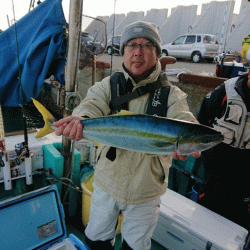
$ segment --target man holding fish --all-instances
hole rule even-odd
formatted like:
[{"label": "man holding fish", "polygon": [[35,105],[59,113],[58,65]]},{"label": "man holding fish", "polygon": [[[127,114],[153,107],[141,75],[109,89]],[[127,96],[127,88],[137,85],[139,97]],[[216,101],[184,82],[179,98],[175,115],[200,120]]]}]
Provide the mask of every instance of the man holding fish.
[{"label": "man holding fish", "polygon": [[[123,58],[123,72],[117,72],[97,83],[89,89],[86,97],[74,111],[72,115],[54,123],[57,135],[63,135],[72,140],[78,141],[84,138],[93,139],[109,133],[111,138],[117,136],[117,144],[108,143],[98,147],[97,162],[95,168],[92,200],[89,223],[85,229],[86,241],[91,249],[114,249],[110,243],[116,234],[115,230],[119,214],[123,212],[123,221],[121,229],[123,240],[122,249],[151,250],[151,238],[158,219],[160,198],[165,192],[168,185],[168,173],[171,161],[171,156],[176,159],[186,160],[188,156],[177,150],[185,143],[185,149],[191,146],[188,139],[180,141],[186,136],[179,136],[173,128],[168,142],[158,139],[164,131],[149,135],[146,129],[150,124],[146,123],[142,134],[137,128],[140,114],[143,118],[146,113],[150,117],[164,117],[186,121],[178,123],[201,126],[188,121],[196,121],[194,116],[189,110],[186,99],[187,95],[178,88],[170,84],[164,72],[161,71],[161,65],[159,60],[161,53],[161,40],[156,26],[151,23],[140,21],[127,26],[121,38],[121,47],[120,52]],[[116,113],[123,109],[133,112],[119,120],[119,124],[114,127],[115,119],[105,120],[107,126],[100,131],[100,128],[95,128],[93,133],[87,122],[100,117],[116,117],[111,115]],[[157,148],[169,148],[169,156],[145,153],[143,150],[137,149],[138,145],[132,145],[138,141]],[[190,154],[198,158],[202,149],[197,142]],[[132,136],[132,141],[126,138],[126,133]],[[96,120],[100,127],[103,120]],[[156,130],[158,121],[153,123]],[[134,150],[127,150],[123,148],[136,148]],[[124,144],[120,147],[116,147],[116,145]],[[122,134],[119,140],[118,133]],[[221,136],[216,143],[222,140]],[[125,143],[131,145],[126,147]],[[178,137],[177,141],[173,140]]]}]

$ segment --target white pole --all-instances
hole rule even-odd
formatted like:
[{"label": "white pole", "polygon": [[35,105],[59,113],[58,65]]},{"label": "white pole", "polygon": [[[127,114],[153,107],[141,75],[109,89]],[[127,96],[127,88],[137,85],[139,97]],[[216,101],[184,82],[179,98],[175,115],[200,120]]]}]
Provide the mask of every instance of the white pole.
[{"label": "white pole", "polygon": [[75,91],[75,87],[77,76],[78,66],[79,62],[80,40],[81,35],[82,17],[82,6],[83,0],[71,0],[70,2],[69,19],[69,32],[68,47],[67,60],[65,80],[65,91],[68,92],[73,92]]},{"label": "white pole", "polygon": [[4,186],[6,191],[12,189],[11,172],[10,167],[10,163],[8,159],[8,155],[6,152],[3,158],[4,164],[5,166],[3,168],[4,182]]},{"label": "white pole", "polygon": [[[70,0],[69,21],[69,30],[68,47],[67,60],[65,76],[65,90],[66,98],[68,93],[71,93],[75,91],[79,61],[80,43],[81,34],[82,18],[82,10],[83,0]],[[71,170],[71,158],[74,157],[74,149],[71,156],[71,141],[67,138],[63,136],[62,141],[62,155],[64,158],[64,162],[63,177],[69,177]],[[72,111],[65,105],[64,113],[64,117],[71,115]],[[64,185],[62,189],[62,194],[64,195],[67,193],[67,189]]]},{"label": "white pole", "polygon": [[3,167],[4,184],[5,190],[10,190],[12,189],[11,172],[10,167],[10,163],[8,158],[8,154],[6,150],[5,141],[5,137],[3,120],[2,113],[1,104],[0,106],[0,139],[1,145],[0,147],[2,160],[1,158],[2,162],[3,160],[3,164],[2,169]]},{"label": "white pole", "polygon": [[29,157],[25,157],[25,168],[26,180],[26,184],[29,185],[33,184],[32,171],[32,154],[30,154]]}]

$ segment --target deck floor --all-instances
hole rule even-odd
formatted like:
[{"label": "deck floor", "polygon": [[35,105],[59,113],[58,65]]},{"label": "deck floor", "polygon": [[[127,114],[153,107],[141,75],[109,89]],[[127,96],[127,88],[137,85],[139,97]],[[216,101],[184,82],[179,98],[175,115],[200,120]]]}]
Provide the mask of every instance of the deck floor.
[{"label": "deck floor", "polygon": [[[85,237],[83,232],[84,228],[80,229],[80,230],[75,228],[74,226],[70,225],[69,224],[66,228],[67,232],[68,235],[72,233],[73,234],[77,237],[84,243],[85,243]],[[167,250],[167,249],[159,244],[153,240],[152,239],[152,243],[151,250]],[[118,235],[116,238],[115,246],[115,250],[119,250],[121,247],[121,235]]]}]

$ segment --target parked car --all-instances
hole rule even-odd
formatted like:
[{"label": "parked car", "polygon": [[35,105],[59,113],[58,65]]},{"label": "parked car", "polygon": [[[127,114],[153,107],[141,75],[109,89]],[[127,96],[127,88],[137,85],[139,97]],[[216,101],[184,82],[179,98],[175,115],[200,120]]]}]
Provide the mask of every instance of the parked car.
[{"label": "parked car", "polygon": [[201,61],[202,59],[206,59],[212,61],[213,61],[214,55],[218,52],[219,48],[219,45],[217,41],[215,36],[210,34],[186,34],[188,35],[183,35],[177,38],[173,41],[169,43],[162,46],[162,56],[172,56],[178,58],[191,58],[193,62],[197,63]]},{"label": "parked car", "polygon": [[[115,36],[111,38],[108,40],[107,47],[107,53],[110,55],[114,53],[119,53],[120,49],[120,43],[121,35],[116,35],[118,36]],[[113,45],[112,42],[112,38],[113,38]]]}]

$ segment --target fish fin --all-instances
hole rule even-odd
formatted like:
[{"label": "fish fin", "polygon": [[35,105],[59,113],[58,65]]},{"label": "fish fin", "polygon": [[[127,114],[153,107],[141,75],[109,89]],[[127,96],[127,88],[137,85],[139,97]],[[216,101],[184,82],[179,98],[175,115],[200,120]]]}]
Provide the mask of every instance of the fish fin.
[{"label": "fish fin", "polygon": [[34,104],[43,117],[45,124],[44,128],[40,130],[36,136],[36,138],[40,138],[48,134],[53,132],[55,130],[52,127],[52,125],[53,121],[57,121],[56,120],[54,117],[41,103],[36,100],[32,98],[31,98]]},{"label": "fish fin", "polygon": [[52,114],[39,102],[36,100],[32,98],[31,98],[34,104],[40,113],[42,114],[44,121],[47,120],[56,120]]},{"label": "fish fin", "polygon": [[159,156],[158,154],[153,154],[147,153],[143,153],[143,155],[152,157]]},{"label": "fish fin", "polygon": [[92,169],[85,173],[81,179],[81,183],[85,183],[89,181],[92,177],[94,174],[94,168],[92,168]]},{"label": "fish fin", "polygon": [[157,148],[166,148],[170,146],[171,145],[173,145],[173,143],[170,143],[166,141],[155,141],[157,142],[153,142],[151,145]]},{"label": "fish fin", "polygon": [[132,112],[127,110],[121,110],[119,113],[115,114],[114,115],[114,116],[121,115],[134,115],[136,114]]},{"label": "fish fin", "polygon": [[44,124],[46,125],[39,131],[35,137],[36,138],[40,138],[44,136],[53,132],[54,131],[48,124]]},{"label": "fish fin", "polygon": [[101,144],[95,141],[91,140],[96,146],[101,146]]}]

